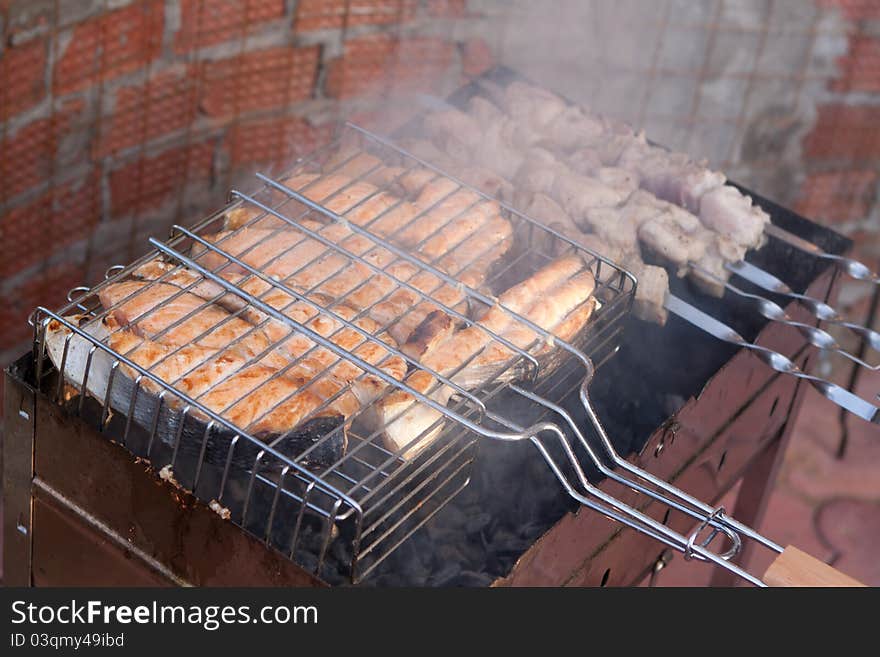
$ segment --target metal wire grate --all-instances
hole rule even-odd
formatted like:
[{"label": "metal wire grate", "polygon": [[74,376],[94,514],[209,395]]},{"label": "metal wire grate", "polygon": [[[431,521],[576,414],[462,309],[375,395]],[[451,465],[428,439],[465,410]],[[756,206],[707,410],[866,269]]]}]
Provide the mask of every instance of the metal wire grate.
[{"label": "metal wire grate", "polygon": [[[364,404],[305,448],[286,432],[267,435],[228,420],[226,410],[248,396],[245,389],[225,410],[207,404],[205,393],[189,393],[182,381],[194,368],[168,382],[156,367],[217,330],[238,328],[225,354],[277,323],[292,333],[304,334],[314,343],[266,381],[285,376],[319,353],[334,355],[321,373],[299,386],[284,399],[298,398],[341,363],[355,362],[359,372],[302,419],[315,420],[370,377],[400,386],[384,365],[396,358],[405,358],[411,370],[420,363],[387,338],[407,313],[369,331],[361,321],[395,293],[406,291],[417,310],[423,303],[471,326],[473,315],[496,302],[498,294],[553,261],[559,251],[580,253],[583,269],[594,275],[599,307],[572,343],[599,362],[613,351],[634,291],[634,279],[613,264],[493,200],[376,136],[351,125],[334,143],[299,162],[288,175],[275,179],[260,175],[263,186],[254,194],[233,193],[237,200],[191,229],[178,227],[166,243],[151,240],[157,250],[127,267],[114,268],[98,287],[72,291],[70,304],[56,312],[40,308],[34,318],[38,384],[135,453],[149,458],[156,466],[169,465],[174,478],[237,523],[307,567],[332,579],[342,563],[350,579],[361,579],[466,485],[475,447],[474,428],[494,404],[502,402],[513,379],[547,387],[553,398],[579,383],[559,349],[544,349],[539,341],[527,350],[493,334],[506,350],[479,386],[463,385],[456,379],[476,354],[447,374],[432,373],[454,392],[448,410],[458,421],[433,425],[396,450],[383,441],[384,427],[361,422],[374,404]],[[161,306],[198,296],[201,302],[151,337],[157,340],[221,303],[225,314],[157,363],[139,364],[133,350],[122,353],[109,345],[123,333],[113,322],[130,301],[170,283],[176,285]],[[471,287],[473,267],[491,261],[482,250],[450,270],[449,254],[484,241],[475,231],[455,245],[432,255],[428,247],[474,207],[495,208],[510,225],[515,245]],[[416,173],[445,192],[390,231],[379,228],[401,206],[400,181]],[[109,308],[102,308],[100,296],[158,264],[161,273]],[[332,334],[316,332],[311,320],[301,323],[284,312],[297,303],[339,324]],[[332,301],[319,296],[338,271],[370,272]],[[387,279],[391,284],[353,315],[340,312],[360,291]],[[431,225],[430,215],[444,200],[467,194],[466,205]],[[272,266],[306,245],[313,248],[313,259],[300,259],[282,278]],[[355,189],[368,190],[340,215],[327,206]],[[310,186],[336,177],[342,179],[326,198],[310,198]],[[283,340],[264,345],[246,364],[258,365],[284,344]],[[344,435],[348,448],[323,461],[314,457]],[[364,345],[381,346],[385,357],[372,363],[357,356]],[[355,213],[380,198],[392,203],[364,220]],[[343,347],[333,341],[341,331],[357,331],[359,342]],[[319,281],[308,275],[330,258],[339,260]],[[66,336],[50,367],[53,330]],[[400,235],[416,229],[420,240],[404,249]],[[251,256],[266,247],[272,255],[258,267]],[[258,236],[243,248],[232,247],[236,238]],[[285,304],[270,301],[280,291]],[[418,402],[438,404],[426,394]],[[292,180],[307,181],[294,190]]]}]

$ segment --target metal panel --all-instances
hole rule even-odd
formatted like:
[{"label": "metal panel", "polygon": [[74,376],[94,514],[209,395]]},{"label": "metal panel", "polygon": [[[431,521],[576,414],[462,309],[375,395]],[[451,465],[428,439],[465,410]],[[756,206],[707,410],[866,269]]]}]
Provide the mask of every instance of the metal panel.
[{"label": "metal panel", "polygon": [[35,395],[30,387],[18,380],[8,369],[5,374],[4,417],[2,448],[4,513],[3,530],[4,547],[3,552],[4,584],[10,586],[29,586],[31,582],[32,521],[31,492],[33,473],[33,447],[35,428]]},{"label": "metal panel", "polygon": [[[320,581],[220,516],[187,492],[160,478],[147,462],[135,458],[121,446],[108,440],[78,418],[68,417],[62,409],[41,394],[37,396],[36,411],[39,418],[35,440],[35,470],[41,488],[51,488],[54,493],[53,508],[63,507],[80,525],[76,530],[83,536],[91,534],[93,542],[102,545],[119,538],[163,566],[175,577],[194,585],[267,586],[320,586]],[[51,575],[59,572],[53,564],[35,560],[34,570],[41,573],[41,583],[56,584]],[[55,559],[59,554],[46,549],[41,539],[41,548],[34,559]],[[50,522],[48,532],[71,532]],[[50,518],[52,513],[43,511],[40,518]]]},{"label": "metal panel", "polygon": [[165,586],[179,583],[170,581],[148,566],[130,550],[126,550],[115,541],[95,531],[93,527],[84,523],[69,507],[55,502],[37,488],[34,499],[34,560],[33,583],[37,586]]}]

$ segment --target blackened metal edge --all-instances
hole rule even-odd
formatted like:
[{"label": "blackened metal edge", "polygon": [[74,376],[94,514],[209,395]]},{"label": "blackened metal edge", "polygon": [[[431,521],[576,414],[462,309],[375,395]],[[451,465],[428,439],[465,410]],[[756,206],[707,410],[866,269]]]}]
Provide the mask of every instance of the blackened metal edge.
[{"label": "blackened metal edge", "polygon": [[31,586],[31,577],[33,528],[32,523],[32,483],[34,471],[35,405],[35,391],[20,375],[33,359],[27,354],[4,370],[5,383],[3,396],[4,412],[2,446],[2,494],[4,507],[3,522],[3,585],[8,586]]}]

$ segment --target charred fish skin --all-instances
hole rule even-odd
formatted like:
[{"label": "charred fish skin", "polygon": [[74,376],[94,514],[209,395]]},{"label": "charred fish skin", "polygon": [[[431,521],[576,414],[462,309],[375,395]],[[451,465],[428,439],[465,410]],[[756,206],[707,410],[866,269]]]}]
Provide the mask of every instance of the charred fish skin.
[{"label": "charred fish skin", "polygon": [[264,432],[258,432],[254,437],[283,453],[300,455],[293,460],[312,470],[330,468],[345,456],[348,446],[347,419],[341,414],[330,414],[308,420],[297,427],[281,435]]},{"label": "charred fish skin", "polygon": [[[269,445],[296,460],[298,455],[315,444],[321,442],[321,448],[313,451],[313,455],[301,462],[308,468],[326,468],[343,457],[348,444],[347,419],[344,414],[329,410],[322,415],[288,427],[279,425],[270,430],[252,431],[249,435],[258,442],[242,439],[245,432],[231,422],[229,426],[214,421],[173,391],[161,397],[142,383],[138,391],[133,379],[123,371],[114,378],[111,393],[111,402],[115,411],[123,416],[127,415],[131,399],[136,398],[133,420],[142,430],[155,431],[155,437],[166,445],[187,455],[197,457],[204,451],[205,462],[220,467],[225,466],[227,460],[237,467],[248,470],[256,466],[263,445]],[[219,412],[221,419],[226,414]]]}]

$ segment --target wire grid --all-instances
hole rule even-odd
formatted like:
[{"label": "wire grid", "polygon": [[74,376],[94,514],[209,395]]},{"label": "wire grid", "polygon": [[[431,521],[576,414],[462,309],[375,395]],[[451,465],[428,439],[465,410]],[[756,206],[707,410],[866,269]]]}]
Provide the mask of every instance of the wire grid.
[{"label": "wire grid", "polygon": [[[75,411],[92,419],[135,453],[145,455],[158,465],[167,461],[178,481],[206,500],[215,500],[230,510],[233,520],[316,571],[324,573],[328,548],[335,544],[353,579],[365,576],[467,484],[475,440],[466,423],[478,426],[486,406],[503,401],[510,379],[544,382],[554,398],[578,386],[577,372],[550,348],[551,357],[531,357],[531,351],[547,354],[539,337],[527,350],[505,342],[506,356],[476,389],[458,387],[455,377],[478,353],[445,375],[431,373],[456,391],[450,407],[460,422],[446,421],[437,437],[431,436],[433,426],[396,451],[382,443],[382,428],[366,427],[357,421],[370,405],[346,419],[348,447],[317,467],[312,456],[345,430],[339,423],[308,448],[291,454],[285,434],[255,436],[251,427],[238,427],[223,417],[225,411],[207,407],[157,376],[153,366],[145,368],[92,337],[84,374],[75,383],[88,388],[88,373],[96,351],[114,360],[106,388],[92,375],[104,407],[87,410],[85,393],[74,397]],[[337,216],[273,179],[265,178],[265,186],[190,230],[181,227],[168,244],[153,242],[169,259],[170,268],[132,297],[171,279],[183,287],[162,303],[170,303],[201,283],[226,281],[226,288],[213,288],[198,306],[153,337],[160,338],[232,291],[272,318],[273,308],[262,301],[266,294],[280,289],[305,302],[322,284],[300,294],[288,286],[314,263],[298,261],[289,279],[278,280],[249,264],[247,255],[255,244],[234,255],[223,250],[223,242],[254,229],[266,245],[297,228],[301,245],[307,233],[327,246],[314,257],[320,262],[330,254],[346,256],[343,270],[392,245],[362,227],[361,233],[372,239],[361,254],[330,242],[328,236],[343,223],[326,221]],[[597,281],[595,295],[602,305],[572,343],[601,361],[615,349],[622,319],[631,304],[635,280],[612,264],[520,215],[507,211],[518,245],[486,275],[485,293],[463,288],[461,301],[485,301],[553,260],[559,245],[582,254],[584,271],[592,270]],[[450,183],[454,180],[377,138],[352,127],[332,146],[300,162],[285,180],[303,172],[321,172],[314,184],[345,170],[366,152],[377,162],[332,192],[332,196],[345,193],[391,162],[395,177],[360,200],[346,216],[414,171],[428,172],[431,182]],[[71,292],[71,304],[54,314],[42,309],[36,316],[35,354],[46,354],[48,319],[59,321],[78,336],[86,336],[78,322],[62,319],[68,312],[84,311],[93,327],[131,299],[102,310],[98,298],[111,284],[127,278],[155,255],[108,272],[108,280],[93,289],[78,288]],[[441,203],[463,191],[474,196],[467,208],[453,213],[420,240],[424,244],[445,231],[460,216],[487,199],[456,181],[441,198],[398,228],[401,233],[416,225]],[[464,322],[468,306],[456,309],[437,302],[434,293],[446,283],[438,275],[429,291],[383,271],[403,259],[395,258],[374,269],[377,276],[386,275],[398,287],[408,287]],[[38,358],[38,381],[64,401],[71,395],[60,377],[53,379],[44,358]],[[233,210],[259,209],[222,239],[208,240]],[[409,259],[436,273],[441,259],[483,234],[474,233],[456,246],[426,261],[424,255]],[[332,311],[346,300],[348,293],[314,308],[349,327],[357,326]],[[243,316],[247,308],[240,308],[189,342],[194,342]],[[65,372],[76,351],[69,338],[55,364]],[[204,274],[184,285],[174,275],[192,271],[184,264]],[[333,402],[368,375],[364,372],[326,401]],[[245,268],[243,280],[222,276],[233,265]],[[287,366],[293,368],[320,349],[317,344]],[[258,279],[269,287],[259,292],[241,292]],[[202,264],[206,255],[223,256],[212,270]],[[354,357],[340,347],[335,347],[336,364]],[[236,345],[259,329],[250,327],[233,340]],[[365,332],[360,343],[387,344]],[[287,324],[318,340],[307,328],[288,319]],[[143,411],[145,400],[158,393],[159,401]],[[275,342],[253,358],[259,360],[278,346]],[[366,371],[381,377],[381,371],[355,360]],[[382,221],[387,212],[370,219],[367,228]],[[275,254],[265,267],[282,258],[290,251]],[[417,266],[410,274],[411,279],[425,272]],[[323,219],[317,230],[306,220]],[[329,406],[324,404],[312,413],[313,419]],[[305,392],[319,376],[296,390]],[[415,444],[420,448],[415,457],[409,452]],[[135,386],[125,383],[125,370]],[[369,284],[369,276],[353,289]],[[277,321],[286,317],[275,309]],[[473,264],[462,263],[462,273]]]}]

